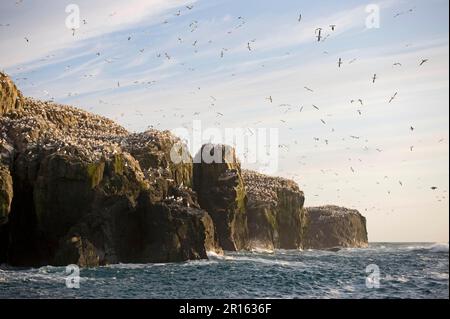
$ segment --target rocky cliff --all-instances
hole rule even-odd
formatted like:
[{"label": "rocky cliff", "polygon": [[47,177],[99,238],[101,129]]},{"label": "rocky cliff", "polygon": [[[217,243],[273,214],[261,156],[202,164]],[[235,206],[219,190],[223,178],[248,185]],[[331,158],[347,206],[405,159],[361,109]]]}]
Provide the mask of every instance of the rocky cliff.
[{"label": "rocky cliff", "polygon": [[248,238],[246,208],[246,203],[247,199],[239,161],[236,156],[234,148],[224,145],[204,144],[194,159],[194,189],[198,194],[199,203],[201,207],[208,211],[212,218],[216,228],[219,243],[223,249],[233,251],[244,249],[248,248]]},{"label": "rocky cliff", "polygon": [[366,225],[366,219],[356,210],[335,206],[323,206],[317,207],[307,208],[307,221],[304,242],[305,248],[322,249],[337,247],[368,247],[368,239]]},{"label": "rocky cliff", "polygon": [[[243,171],[233,148],[225,145],[204,144],[193,161],[184,144],[168,131],[151,130],[134,135],[110,120],[72,107],[24,98],[9,78],[0,74],[0,262],[18,266],[68,265],[94,266],[122,262],[131,263],[168,262],[207,258],[207,251],[238,250],[258,247],[273,249],[323,248],[338,246],[364,247],[367,243],[365,220],[358,212],[330,206],[310,209],[307,214],[303,207],[305,198],[297,184],[290,180],[262,175],[251,171]],[[174,151],[185,155],[182,162],[173,161]]]},{"label": "rocky cliff", "polygon": [[[162,262],[206,258],[206,251],[218,249],[214,226],[208,213],[199,207],[195,194],[189,186],[192,182],[192,163],[172,164],[169,157],[172,145],[180,141],[168,132],[150,131],[139,134],[131,134],[108,119],[90,114],[72,107],[22,98],[22,105],[6,105],[2,98],[2,110],[7,110],[0,118],[1,154],[0,181],[0,263],[6,262],[12,265],[29,266],[76,263],[86,266],[123,262]],[[9,93],[12,86],[8,85],[5,90],[2,85],[2,97]]]},{"label": "rocky cliff", "polygon": [[303,193],[294,181],[278,177],[273,177],[257,173],[252,171],[244,170],[243,176],[248,198],[248,202],[246,207],[247,213],[249,234],[251,247],[256,248],[272,249],[276,248],[287,249],[295,249],[302,248],[303,235],[305,224],[305,219],[303,206],[305,198]]}]

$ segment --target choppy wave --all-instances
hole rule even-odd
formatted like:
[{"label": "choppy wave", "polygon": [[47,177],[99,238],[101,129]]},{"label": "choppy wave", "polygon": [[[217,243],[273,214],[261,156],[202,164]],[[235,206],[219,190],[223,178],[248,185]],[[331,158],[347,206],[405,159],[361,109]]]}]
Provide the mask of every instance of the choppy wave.
[{"label": "choppy wave", "polygon": [[[448,243],[431,244],[427,243],[408,244],[386,243],[377,243],[363,249],[343,249],[337,252],[314,250],[276,250],[272,252],[258,251],[219,254],[212,252],[208,252],[209,259],[179,263],[149,264],[120,264],[93,268],[81,269],[80,289],[68,289],[65,285],[65,267],[53,267],[49,266],[28,269],[0,266],[0,298],[390,298],[448,298],[449,290],[449,268]],[[380,277],[380,289],[369,289],[366,285],[368,264],[375,264],[379,267]]]}]

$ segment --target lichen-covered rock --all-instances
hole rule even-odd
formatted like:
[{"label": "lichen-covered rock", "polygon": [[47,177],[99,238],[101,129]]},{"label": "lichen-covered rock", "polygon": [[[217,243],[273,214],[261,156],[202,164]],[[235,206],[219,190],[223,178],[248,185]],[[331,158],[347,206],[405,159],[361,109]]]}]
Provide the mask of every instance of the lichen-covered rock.
[{"label": "lichen-covered rock", "polygon": [[243,176],[248,198],[246,209],[247,212],[249,235],[251,247],[256,248],[272,249],[276,248],[287,249],[297,249],[302,247],[302,242],[305,223],[304,211],[303,207],[305,198],[303,193],[294,181],[278,177],[273,177],[257,173],[253,171],[243,170]]},{"label": "lichen-covered rock", "polygon": [[0,71],[0,116],[7,113],[11,111],[18,110],[23,106],[23,98],[21,92],[17,88],[13,81],[4,73]]},{"label": "lichen-covered rock", "polygon": [[307,208],[307,223],[304,244],[305,248],[320,249],[324,249],[336,247],[368,247],[368,239],[366,225],[366,219],[356,210],[335,206],[323,206],[317,207]]},{"label": "lichen-covered rock", "polygon": [[229,146],[221,145],[205,144],[197,154],[194,160],[194,189],[197,193],[200,206],[209,213],[214,223],[220,245],[225,250],[234,251],[248,248],[248,241],[247,218],[245,211],[247,198],[241,172],[240,164],[236,156],[234,149]]}]

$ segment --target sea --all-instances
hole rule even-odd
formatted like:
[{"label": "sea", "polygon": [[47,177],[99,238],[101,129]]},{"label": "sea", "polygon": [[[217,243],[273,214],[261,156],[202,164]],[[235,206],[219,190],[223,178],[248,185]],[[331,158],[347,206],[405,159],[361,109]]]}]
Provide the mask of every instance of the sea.
[{"label": "sea", "polygon": [[367,249],[342,249],[336,252],[316,250],[277,250],[273,251],[257,250],[249,252],[227,253],[223,255],[209,253],[209,260],[192,261],[177,263],[151,264],[119,264],[78,270],[74,267],[15,268],[4,265],[0,266],[0,298],[129,298],[188,299],[217,298],[235,299],[239,298],[316,299],[326,298],[337,299],[386,298],[449,299],[449,243],[440,244],[421,243],[371,243]]}]

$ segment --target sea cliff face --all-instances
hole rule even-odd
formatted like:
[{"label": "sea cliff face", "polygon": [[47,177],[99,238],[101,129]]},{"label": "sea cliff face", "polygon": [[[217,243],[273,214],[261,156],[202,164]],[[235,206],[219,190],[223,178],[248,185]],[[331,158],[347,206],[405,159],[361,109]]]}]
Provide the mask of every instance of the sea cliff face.
[{"label": "sea cliff face", "polygon": [[305,219],[303,206],[305,198],[303,193],[294,181],[278,177],[273,177],[257,173],[252,171],[244,170],[243,175],[248,198],[247,208],[248,224],[251,247],[255,248],[272,249],[278,248],[285,249],[295,249],[302,248],[302,244]]},{"label": "sea cliff face", "polygon": [[[170,262],[207,258],[207,250],[220,253],[224,250],[235,251],[254,248],[276,249],[321,248],[332,246],[363,246],[367,241],[364,217],[354,212],[328,217],[323,209],[310,209],[307,215],[303,206],[306,197],[294,181],[242,170],[233,148],[225,145],[204,145],[193,160],[183,143],[168,131],[151,130],[134,135],[110,120],[72,107],[24,98],[9,78],[1,73],[0,138],[0,262],[17,266],[66,265],[95,266],[122,262],[131,263]],[[171,157],[174,145],[186,155],[183,162],[174,162]],[[211,163],[198,156],[204,153],[218,160]]]},{"label": "sea cliff face", "polygon": [[[229,146],[223,145],[204,144],[196,156],[194,166],[194,190],[197,192],[200,206],[206,210],[211,216],[216,228],[219,244],[224,250],[235,251],[248,248],[248,233],[246,209],[247,196],[241,172],[241,168],[234,149]],[[217,157],[214,162],[205,161],[203,154],[207,154],[212,158]]]},{"label": "sea cliff face", "polygon": [[[170,133],[152,130],[139,134],[132,134],[108,119],[88,113],[72,107],[24,98],[22,105],[7,105],[14,99],[2,99],[2,114],[0,121],[1,151],[0,184],[0,262],[20,266],[60,265],[74,263],[84,266],[91,266],[123,262],[163,262],[207,258],[206,250],[220,250],[215,235],[215,228],[208,213],[198,205],[196,195],[191,188],[193,170],[192,161],[174,165],[169,156],[173,144],[180,141]],[[2,97],[10,92],[11,85],[2,88]]]},{"label": "sea cliff face", "polygon": [[305,248],[320,249],[338,247],[368,247],[368,239],[366,225],[366,219],[356,210],[330,205],[331,206],[327,206],[307,208],[306,219],[307,219],[304,243]]}]

